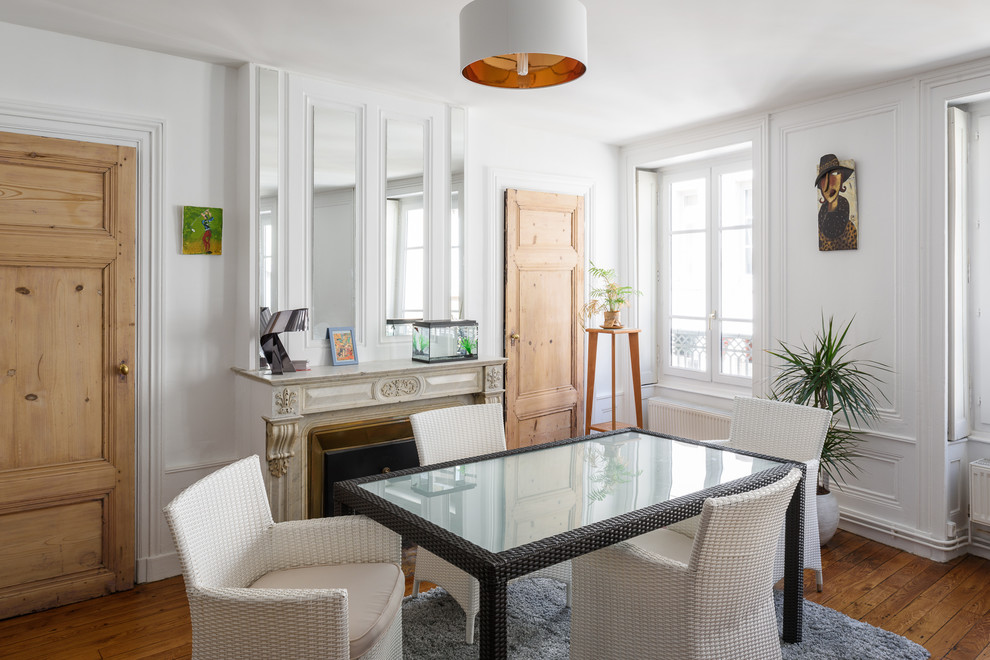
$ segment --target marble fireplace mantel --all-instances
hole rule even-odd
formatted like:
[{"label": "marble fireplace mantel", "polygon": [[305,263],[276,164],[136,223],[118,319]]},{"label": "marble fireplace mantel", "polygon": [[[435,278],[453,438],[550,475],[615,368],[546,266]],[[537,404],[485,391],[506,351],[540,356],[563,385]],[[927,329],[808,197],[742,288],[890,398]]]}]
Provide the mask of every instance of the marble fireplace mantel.
[{"label": "marble fireplace mantel", "polygon": [[276,375],[267,370],[234,370],[239,376],[235,388],[243,415],[239,415],[249,438],[260,438],[263,431],[268,470],[266,477],[273,516],[278,521],[308,518],[309,481],[311,452],[307,444],[311,430],[330,425],[406,416],[427,409],[461,404],[503,402],[505,358],[493,357],[474,360],[440,363],[420,363],[410,359],[367,362],[348,366],[318,366],[306,371]]}]

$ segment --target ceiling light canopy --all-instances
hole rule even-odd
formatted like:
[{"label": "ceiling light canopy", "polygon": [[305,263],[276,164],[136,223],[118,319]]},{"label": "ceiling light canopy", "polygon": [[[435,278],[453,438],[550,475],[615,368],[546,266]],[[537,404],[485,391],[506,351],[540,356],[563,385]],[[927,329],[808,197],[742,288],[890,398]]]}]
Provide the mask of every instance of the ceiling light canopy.
[{"label": "ceiling light canopy", "polygon": [[586,72],[587,50],[587,19],[585,6],[577,0],[474,0],[460,11],[460,62],[463,76],[469,80],[484,85],[507,88],[536,88],[557,85],[577,79]]}]

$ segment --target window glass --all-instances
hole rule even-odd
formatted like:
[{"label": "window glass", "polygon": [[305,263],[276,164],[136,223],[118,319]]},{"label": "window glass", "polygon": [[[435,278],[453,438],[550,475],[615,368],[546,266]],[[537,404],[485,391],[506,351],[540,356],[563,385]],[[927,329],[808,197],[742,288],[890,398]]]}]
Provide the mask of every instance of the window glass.
[{"label": "window glass", "polygon": [[660,308],[664,310],[661,336],[667,340],[667,364],[663,365],[665,374],[724,383],[739,383],[752,377],[753,297],[753,176],[749,163],[713,160],[684,167],[658,170],[661,204],[667,203],[661,215],[661,240],[665,242],[661,272]]},{"label": "window glass", "polygon": [[672,212],[671,216],[672,220],[671,231],[677,231],[705,229],[706,225],[707,200],[705,179],[695,179],[671,183],[670,194]]},{"label": "window glass", "polygon": [[706,248],[706,237],[703,231],[671,235],[671,315],[678,317],[705,317],[707,312],[706,291],[707,287]]}]

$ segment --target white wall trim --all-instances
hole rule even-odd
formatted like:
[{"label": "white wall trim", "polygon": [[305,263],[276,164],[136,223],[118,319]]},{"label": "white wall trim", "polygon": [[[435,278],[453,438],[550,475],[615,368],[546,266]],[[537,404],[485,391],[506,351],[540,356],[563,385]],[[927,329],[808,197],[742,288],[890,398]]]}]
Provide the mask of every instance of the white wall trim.
[{"label": "white wall trim", "polygon": [[969,539],[962,537],[947,540],[926,536],[913,529],[892,523],[840,507],[840,528],[858,535],[914,554],[941,562],[945,562],[970,550]]},{"label": "white wall trim", "polygon": [[[777,156],[779,183],[775,205],[778,214],[783,214],[786,208],[786,196],[789,189],[787,181],[790,174],[807,179],[806,171],[788,164],[787,153],[789,142],[792,136],[811,129],[882,115],[892,115],[898,147],[905,138],[902,99],[872,103],[868,100],[858,108],[842,112],[833,112],[825,110],[811,118],[788,122],[776,122]],[[791,299],[788,289],[787,223],[781,218],[777,232],[776,279],[779,288],[773,303],[776,322],[773,337],[788,337],[787,316],[784,310],[785,301]],[[884,420],[902,426],[905,422],[901,411],[905,404],[901,399],[902,390],[901,373],[897,364],[892,364],[892,382],[888,383],[893,407],[879,409]],[[909,242],[905,237],[906,232],[898,230],[894,239],[899,247],[895,254],[895,267],[900,274],[904,261],[905,249],[916,244],[914,235]],[[903,324],[897,323],[892,344],[892,352],[898,362],[906,358],[903,354],[906,343],[903,338]],[[895,317],[904,318],[906,308],[905,287],[897,287],[895,299]],[[904,166],[898,173],[896,203],[901,203],[904,189],[903,172],[911,168]],[[880,89],[897,95],[899,87],[886,85]],[[892,159],[900,163],[904,158],[897,155]],[[901,209],[895,208],[892,212],[896,218]]]},{"label": "white wall trim", "polygon": [[0,130],[5,131],[136,147],[137,152],[136,275],[137,317],[135,379],[135,471],[136,581],[147,581],[146,559],[151,548],[159,547],[159,514],[161,507],[162,441],[162,380],[165,346],[162,337],[162,309],[165,285],[162,254],[164,224],[163,194],[165,166],[165,121],[161,119],[81,111],[77,109],[41,104],[28,104],[0,100]]},{"label": "white wall trim", "polygon": [[181,574],[181,564],[177,554],[175,551],[169,553],[147,557],[141,560],[144,578],[139,582],[153,582],[175,576]]},{"label": "white wall trim", "polygon": [[[945,186],[947,127],[946,111],[948,104],[990,92],[990,65],[986,59],[919,78],[920,113],[919,118],[919,208],[927,220],[919,231],[919,244],[925,246],[920,262],[919,311],[921,321],[919,329],[918,401],[947,401],[947,357],[946,353],[948,312],[946,295],[947,275],[947,202]],[[918,436],[930,440],[921,444],[918,460],[923,465],[943,465],[940,474],[921,477],[923,486],[934,480],[920,504],[920,518],[924,527],[934,530],[942,525],[948,511],[952,485],[950,481],[946,444],[949,411],[943,406],[918,406]]]},{"label": "white wall trim", "polygon": [[[164,470],[164,474],[171,475],[192,472],[212,472],[228,465],[238,459],[230,459],[232,460],[211,461],[193,464],[170,467]],[[197,479],[200,477],[197,474]]]}]

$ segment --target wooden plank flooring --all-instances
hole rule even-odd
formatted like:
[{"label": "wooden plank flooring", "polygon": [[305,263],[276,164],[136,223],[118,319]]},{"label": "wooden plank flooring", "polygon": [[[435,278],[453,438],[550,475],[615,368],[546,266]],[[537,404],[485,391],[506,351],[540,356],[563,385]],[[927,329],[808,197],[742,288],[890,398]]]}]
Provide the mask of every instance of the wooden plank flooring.
[{"label": "wooden plank flooring", "polygon": [[[825,590],[820,594],[815,591],[813,575],[808,574],[806,597],[848,615],[905,636],[925,646],[935,659],[960,660],[990,660],[990,561],[966,555],[943,564],[909,554],[840,530],[824,550]],[[0,621],[0,656],[6,660],[188,659],[191,652],[191,632],[182,579],[178,577],[136,586],[133,590],[42,612]],[[414,553],[406,553],[407,595],[411,590],[411,569]]]}]

